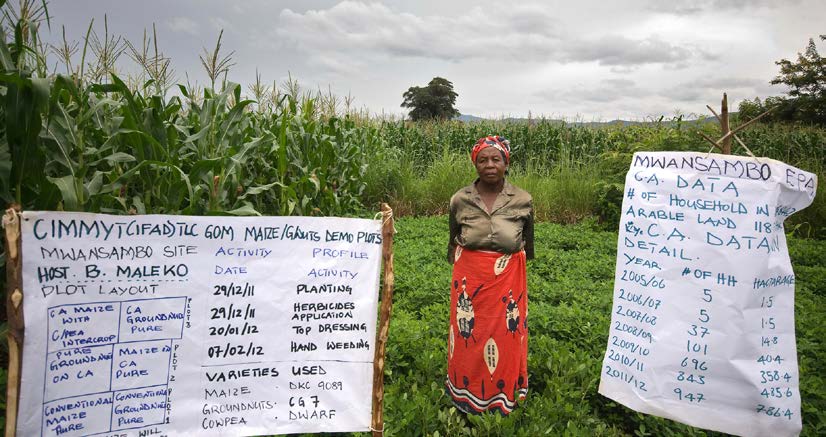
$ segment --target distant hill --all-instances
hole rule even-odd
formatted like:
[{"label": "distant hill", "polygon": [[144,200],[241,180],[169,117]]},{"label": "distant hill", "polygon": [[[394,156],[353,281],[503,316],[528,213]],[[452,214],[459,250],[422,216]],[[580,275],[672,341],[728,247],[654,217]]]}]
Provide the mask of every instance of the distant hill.
[{"label": "distant hill", "polygon": [[474,122],[483,121],[487,119],[471,115],[461,114],[460,115],[454,118],[454,120],[456,120],[464,122]]},{"label": "distant hill", "polygon": [[[568,121],[556,119],[544,119],[545,122],[584,126],[591,127],[598,127],[616,125],[626,126],[633,125],[644,125],[657,123],[657,120],[643,121],[638,121],[622,120],[618,119],[609,121]],[[453,119],[455,120],[472,123],[477,122],[490,121],[513,122],[527,122],[528,118],[515,118],[511,117],[498,119],[490,119],[467,114],[461,114]],[[699,119],[684,119],[683,122],[717,122],[715,118],[710,117]],[[736,112],[729,113],[733,118],[736,117]],[[673,122],[669,119],[662,119],[666,122]],[[540,120],[534,117],[533,121]]]}]

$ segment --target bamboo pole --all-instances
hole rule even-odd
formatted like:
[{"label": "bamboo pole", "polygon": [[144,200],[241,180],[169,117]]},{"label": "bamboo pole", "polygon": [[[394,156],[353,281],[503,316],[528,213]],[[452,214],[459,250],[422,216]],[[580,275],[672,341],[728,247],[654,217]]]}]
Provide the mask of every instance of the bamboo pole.
[{"label": "bamboo pole", "polygon": [[[730,134],[751,156],[755,156],[753,154],[746,145],[736,134],[744,128],[756,121],[760,119],[772,111],[775,107],[772,107],[760,114],[756,117],[744,124],[734,129]],[[721,124],[722,122],[721,117],[708,105],[705,105],[714,115]],[[706,138],[706,140],[711,142],[715,147],[720,148],[715,142],[704,135],[700,134]]]},{"label": "bamboo pole", "polygon": [[384,203],[380,206],[383,223],[382,232],[382,253],[384,268],[384,277],[379,324],[376,337],[376,344],[374,358],[373,381],[372,416],[371,426],[373,437],[379,437],[383,435],[383,415],[384,381],[383,375],[384,369],[386,344],[388,336],[394,286],[393,251],[394,221],[392,211],[388,204]]},{"label": "bamboo pole", "polygon": [[9,360],[7,383],[6,414],[6,422],[5,437],[12,437],[16,436],[17,414],[18,416],[23,341],[24,333],[22,279],[22,264],[19,214],[20,210],[19,205],[12,205],[6,212],[3,218],[6,254],[6,303],[8,326]]},{"label": "bamboo pole", "polygon": [[[756,117],[728,132],[722,137],[716,141],[709,138],[701,132],[698,131],[698,134],[705,139],[715,147],[723,151],[721,146],[724,141],[732,137],[736,138],[741,145],[748,150],[744,143],[737,138],[736,133],[748,127],[770,113],[775,108],[771,108]],[[712,112],[722,124],[721,117],[712,110]],[[711,108],[707,105],[710,110]]]},{"label": "bamboo pole", "polygon": [[[707,105],[706,106],[712,113],[718,121],[722,126],[722,119],[718,113],[711,107],[711,106]],[[737,135],[733,134],[732,135],[732,136],[737,143],[739,144],[750,153],[749,149],[748,148],[744,143]],[[713,140],[712,143],[714,143]]]},{"label": "bamboo pole", "polygon": [[727,155],[731,155],[731,139],[728,135],[730,131],[729,114],[728,109],[727,94],[724,92],[721,106],[720,123],[721,127],[722,143],[722,153]]}]

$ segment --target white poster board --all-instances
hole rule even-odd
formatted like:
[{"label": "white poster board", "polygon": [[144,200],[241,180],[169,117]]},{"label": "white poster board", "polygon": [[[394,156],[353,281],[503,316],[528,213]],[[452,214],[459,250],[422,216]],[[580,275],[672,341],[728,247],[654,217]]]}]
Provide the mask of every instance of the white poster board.
[{"label": "white poster board", "polygon": [[800,402],[794,319],[794,276],[787,249],[783,222],[789,215],[808,206],[816,195],[817,176],[768,158],[749,158],[712,154],[666,152],[635,154],[626,181],[619,235],[612,317],[607,348],[601,372],[600,393],[632,409],[703,428],[739,435],[776,437],[799,434],[801,428]]},{"label": "white poster board", "polygon": [[240,218],[172,216],[115,216],[80,213],[26,212],[22,216],[25,337],[18,435],[64,436],[96,435],[109,436],[167,435],[231,436],[334,431],[369,431],[371,422],[372,378],[378,284],[381,256],[381,222],[377,220],[297,217]]}]

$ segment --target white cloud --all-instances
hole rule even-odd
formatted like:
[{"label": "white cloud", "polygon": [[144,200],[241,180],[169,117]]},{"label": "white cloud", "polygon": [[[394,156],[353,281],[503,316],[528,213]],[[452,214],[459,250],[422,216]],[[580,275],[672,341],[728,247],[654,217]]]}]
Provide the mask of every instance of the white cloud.
[{"label": "white cloud", "polygon": [[178,32],[185,33],[192,35],[198,35],[200,26],[194,21],[187,17],[178,16],[180,17],[174,17],[170,19],[166,22],[168,28],[174,32]]},{"label": "white cloud", "polygon": [[632,80],[621,78],[602,79],[596,83],[583,84],[572,87],[551,89],[542,91],[535,93],[536,96],[549,101],[575,103],[595,103],[600,104],[615,103],[624,100],[632,100],[652,95],[653,91],[640,87]]},{"label": "white cloud", "polygon": [[682,82],[673,86],[667,87],[659,92],[660,96],[681,102],[699,102],[712,103],[720,99],[724,92],[744,98],[761,95],[765,96],[770,94],[768,80],[754,78],[731,76],[707,76],[697,78],[689,82]]},{"label": "white cloud", "polygon": [[782,1],[776,0],[694,0],[687,4],[683,2],[671,2],[659,0],[652,0],[648,8],[653,11],[668,13],[679,15],[689,15],[715,11],[727,10],[744,11],[752,11],[756,9],[774,9],[799,4],[802,0],[786,0]]},{"label": "white cloud", "polygon": [[532,5],[511,7],[493,14],[476,6],[460,17],[418,16],[409,13],[395,12],[380,3],[343,2],[325,10],[311,10],[301,14],[285,8],[281,13],[276,34],[301,49],[331,53],[346,52],[359,56],[369,52],[375,55],[429,58],[455,62],[472,58],[509,59],[539,57],[546,58],[560,46],[554,30],[555,20],[542,9]]},{"label": "white cloud", "polygon": [[647,101],[653,102],[657,101],[685,105],[698,110],[708,104],[713,104],[719,100],[724,92],[744,98],[751,98],[750,96],[766,96],[767,82],[760,79],[744,77],[708,76],[701,76],[688,81],[684,81],[674,84],[649,84],[641,87],[635,81],[624,78],[609,78],[581,84],[571,87],[547,89],[533,94],[539,98],[551,102],[588,105],[595,107],[601,106],[614,108],[632,105],[634,102]]},{"label": "white cloud", "polygon": [[233,27],[231,23],[225,19],[220,17],[211,17],[209,20],[211,25],[213,29],[217,31],[230,29]]},{"label": "white cloud", "polygon": [[380,3],[362,3],[347,1],[327,9],[307,11],[301,14],[286,8],[280,13],[276,34],[278,39],[286,42],[297,50],[333,58],[419,58],[453,62],[481,59],[490,60],[489,68],[496,71],[506,63],[540,63],[591,62],[619,68],[650,64],[683,66],[688,60],[698,57],[707,57],[708,53],[696,47],[669,42],[656,36],[634,39],[615,34],[580,39],[579,34],[562,32],[562,25],[549,7],[540,5],[473,7],[461,16],[419,16],[403,12],[397,12]]},{"label": "white cloud", "polygon": [[576,61],[595,61],[602,65],[613,66],[625,66],[651,64],[669,64],[682,62],[697,55],[697,53],[685,47],[672,44],[656,37],[652,37],[641,40],[634,40],[618,35],[607,35],[598,39],[589,41],[582,41],[574,44],[567,52],[569,59]]}]

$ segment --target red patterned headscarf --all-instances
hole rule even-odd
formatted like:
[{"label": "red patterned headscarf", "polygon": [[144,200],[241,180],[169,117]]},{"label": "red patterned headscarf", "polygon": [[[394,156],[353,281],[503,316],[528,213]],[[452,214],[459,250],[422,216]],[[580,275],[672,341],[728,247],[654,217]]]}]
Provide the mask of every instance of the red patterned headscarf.
[{"label": "red patterned headscarf", "polygon": [[510,160],[510,143],[506,138],[496,135],[489,136],[480,138],[475,144],[472,149],[471,156],[472,161],[475,163],[479,152],[488,147],[494,147],[502,153],[507,164]]}]

